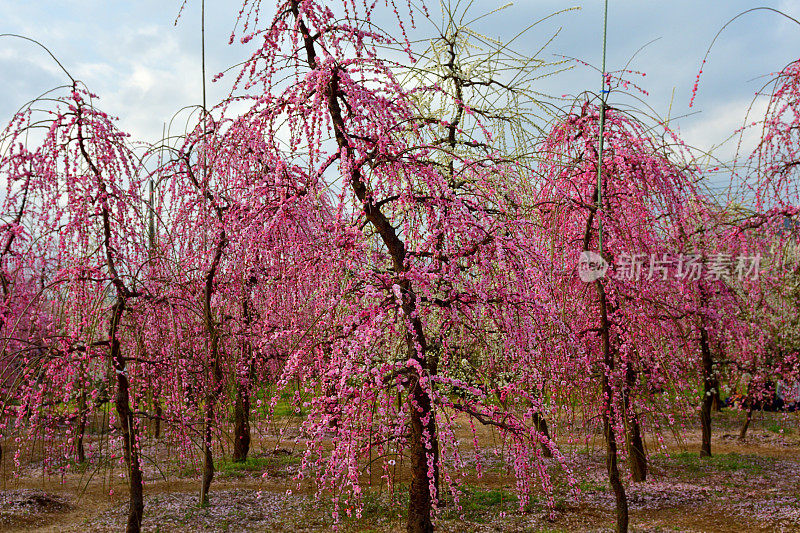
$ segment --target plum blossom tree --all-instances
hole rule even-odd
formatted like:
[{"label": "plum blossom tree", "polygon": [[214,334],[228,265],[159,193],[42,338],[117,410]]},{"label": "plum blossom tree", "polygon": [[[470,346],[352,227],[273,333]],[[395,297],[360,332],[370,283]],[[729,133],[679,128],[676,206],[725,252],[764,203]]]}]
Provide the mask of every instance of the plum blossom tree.
[{"label": "plum blossom tree", "polygon": [[[682,162],[663,148],[666,142],[653,136],[642,123],[624,111],[584,102],[576,105],[550,129],[540,148],[542,181],[536,203],[550,251],[550,262],[560,270],[554,281],[560,304],[572,318],[569,323],[582,345],[568,364],[584,373],[572,377],[589,390],[596,385],[597,397],[584,398],[598,408],[605,438],[608,476],[617,501],[617,531],[628,530],[627,500],[618,465],[618,441],[626,442],[632,477],[637,481],[645,480],[647,470],[646,451],[643,444],[642,426],[654,391],[662,390],[667,383],[681,383],[692,366],[689,347],[675,329],[675,320],[683,314],[675,296],[682,293],[683,282],[677,278],[671,261],[681,249],[682,236],[674,229],[696,217],[695,210],[702,207],[693,165]],[[579,278],[575,268],[580,256],[610,266],[608,271],[594,270],[595,276]],[[605,113],[605,147],[602,165],[598,164],[598,143],[601,113]],[[666,129],[663,134],[669,144],[677,144],[674,135]]]},{"label": "plum blossom tree", "polygon": [[[251,116],[215,120],[210,112],[181,142],[173,157],[160,172],[170,176],[164,202],[169,205],[172,236],[162,240],[162,246],[177,253],[183,270],[201,273],[187,283],[179,278],[172,278],[175,301],[202,302],[193,314],[201,317],[208,354],[199,348],[195,366],[206,374],[197,384],[203,395],[203,482],[201,488],[201,502],[206,502],[214,471],[212,434],[216,425],[214,410],[223,407],[225,376],[230,376],[235,387],[234,414],[235,420],[234,459],[245,460],[249,444],[249,388],[256,372],[267,359],[279,357],[268,339],[272,336],[282,336],[300,324],[307,307],[296,303],[304,294],[303,288],[322,281],[314,265],[320,263],[314,244],[324,233],[318,222],[329,201],[301,169],[278,158],[260,123]],[[269,294],[254,294],[256,288]],[[305,267],[304,275],[297,275]]]},{"label": "plum blossom tree", "polygon": [[751,284],[758,295],[746,309],[753,323],[762,324],[763,336],[747,357],[742,358],[738,374],[747,376],[744,406],[747,414],[740,433],[741,438],[745,437],[753,407],[771,402],[775,395],[774,384],[783,380],[791,383],[797,381],[799,348],[798,335],[798,274],[800,270],[800,256],[798,252],[798,219],[800,215],[800,179],[797,172],[798,149],[797,126],[800,115],[797,96],[800,89],[800,62],[793,61],[782,69],[765,87],[761,95],[767,99],[767,108],[764,119],[742,129],[742,133],[754,127],[761,128],[760,141],[743,165],[749,173],[742,177],[738,202],[748,208],[742,209],[732,233],[737,242],[749,242],[752,249],[765,258],[761,276]]},{"label": "plum blossom tree", "polygon": [[[57,329],[49,334],[36,362],[26,356],[20,392],[25,398],[18,411],[18,423],[30,413],[43,422],[54,422],[54,416],[43,416],[54,403],[69,403],[77,391],[79,411],[77,418],[76,446],[79,459],[83,459],[83,433],[86,417],[86,389],[104,360],[114,369],[116,389],[114,401],[130,489],[129,531],[139,531],[143,507],[141,467],[138,450],[138,426],[131,402],[129,357],[123,351],[124,319],[134,301],[142,295],[136,274],[143,259],[138,162],[126,141],[127,136],[116,128],[113,119],[94,106],[94,95],[74,80],[64,95],[51,95],[44,110],[31,106],[21,112],[8,131],[13,143],[23,145],[38,127],[44,132],[34,147],[27,147],[26,165],[16,167],[12,177],[25,180],[19,190],[28,204],[26,219],[40,234],[35,245],[35,252],[52,260],[53,268],[42,281],[52,298],[62,306]],[[105,324],[97,323],[98,316],[102,316]]]},{"label": "plum blossom tree", "polygon": [[[454,60],[437,81],[406,89],[379,53],[379,46],[398,47],[415,60],[407,37],[396,39],[370,25],[377,6],[343,1],[338,18],[330,7],[316,2],[282,1],[270,22],[261,27],[260,3],[245,2],[240,20],[245,42],[257,38],[264,43],[244,66],[239,79],[243,89],[260,91],[251,112],[271,127],[265,133],[283,140],[282,158],[301,159],[305,173],[321,184],[332,183],[340,192],[330,223],[337,241],[366,255],[367,261],[330,262],[329,267],[351,275],[338,315],[340,335],[318,344],[326,349],[297,349],[288,358],[280,384],[297,378],[311,399],[304,431],[308,439],[305,466],[316,465],[319,487],[336,489],[337,513],[341,504],[360,506],[362,492],[358,462],[376,450],[387,478],[391,479],[396,457],[407,458],[410,472],[408,531],[433,531],[432,512],[442,501],[445,488],[458,495],[451,463],[462,464],[452,425],[456,414],[493,427],[513,442],[514,465],[525,504],[532,474],[542,470],[540,443],[548,441],[534,421],[542,400],[526,390],[532,379],[525,364],[534,360],[535,318],[545,314],[535,301],[536,289],[524,281],[532,246],[516,228],[526,224],[513,193],[506,192],[507,176],[520,169],[498,152],[478,110],[468,106],[461,91],[477,83],[456,70]],[[454,377],[449,370],[476,346],[481,347],[486,378],[476,383]],[[455,116],[431,116],[419,112],[427,92],[454,109]],[[507,383],[490,377],[500,368],[514,368]],[[471,393],[466,401],[454,400],[445,392],[457,389]],[[395,13],[404,36],[407,21],[393,4],[387,4]],[[327,455],[322,444],[331,432],[334,450]],[[496,350],[485,343],[497,331]],[[500,342],[501,330],[509,336]]]}]

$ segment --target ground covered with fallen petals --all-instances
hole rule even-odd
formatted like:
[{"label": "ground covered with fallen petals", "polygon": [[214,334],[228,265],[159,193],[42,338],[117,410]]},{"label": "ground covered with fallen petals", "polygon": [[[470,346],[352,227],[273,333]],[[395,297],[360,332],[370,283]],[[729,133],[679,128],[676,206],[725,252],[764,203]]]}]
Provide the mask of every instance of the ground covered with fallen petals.
[{"label": "ground covered with fallen petals", "polygon": [[[651,442],[650,478],[644,483],[626,482],[633,531],[758,532],[800,531],[800,414],[763,414],[755,421],[745,442],[737,439],[737,412],[719,414],[713,443],[714,457],[700,459],[697,453],[699,435],[689,431],[690,439],[679,442],[666,438],[660,447]],[[146,470],[144,532],[223,532],[232,531],[298,532],[333,531],[333,507],[329,500],[316,498],[312,484],[297,479],[301,457],[295,444],[263,441],[245,464],[220,462],[208,506],[199,506],[194,471],[176,464],[173,472],[153,467]],[[555,460],[548,460],[547,468],[554,482],[554,504],[549,508],[544,494],[532,494],[530,502],[522,508],[514,489],[514,481],[500,455],[483,460],[483,476],[466,475],[458,504],[446,498],[436,524],[442,532],[612,531],[615,499],[606,482],[603,451],[597,438],[589,436],[582,446],[564,447],[566,462],[575,475],[578,491],[570,490],[562,470]],[[20,466],[15,478],[6,459],[3,465],[3,485],[0,494],[0,531],[114,532],[123,529],[127,510],[125,487],[118,468],[50,475],[36,460]],[[341,531],[404,532],[404,495],[401,489],[393,495],[377,488],[366,496],[360,518],[352,508],[341,508]],[[464,433],[466,464],[475,464],[466,444],[472,438]],[[157,443],[147,452],[159,454]]]}]

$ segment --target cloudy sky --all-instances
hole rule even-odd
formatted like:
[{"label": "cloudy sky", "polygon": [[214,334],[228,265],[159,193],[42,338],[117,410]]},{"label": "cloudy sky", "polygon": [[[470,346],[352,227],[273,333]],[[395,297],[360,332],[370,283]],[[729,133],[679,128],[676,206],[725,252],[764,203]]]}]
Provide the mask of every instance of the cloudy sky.
[{"label": "cloudy sky", "polygon": [[[800,26],[768,11],[756,11],[733,22],[720,37],[709,55],[694,108],[688,106],[697,70],[714,36],[727,21],[755,4],[740,0],[676,0],[670,1],[610,0],[608,34],[608,71],[623,67],[639,48],[658,38],[636,55],[630,67],[647,73],[640,85],[650,93],[645,102],[664,117],[671,108],[673,118],[693,113],[675,122],[688,143],[705,150],[719,143],[742,123],[745,111],[768,76],[796,58],[800,49]],[[199,0],[190,0],[177,26],[173,24],[181,2],[176,0],[0,0],[0,33],[18,33],[38,40],[50,48],[68,70],[101,96],[101,108],[120,117],[122,127],[144,141],[159,138],[163,126],[181,107],[201,102]],[[485,35],[505,40],[536,20],[565,7],[581,7],[547,20],[514,44],[518,52],[534,54],[557,30],[561,32],[540,56],[548,60],[567,55],[600,66],[603,1],[526,0],[482,20],[477,29]],[[42,92],[67,80],[47,54],[30,43],[5,37],[0,39],[0,117],[5,122],[18,107]],[[239,6],[232,0],[206,0],[206,55],[210,76],[246,58],[247,50],[240,44],[227,45]],[[548,94],[574,94],[599,88],[599,76],[588,68],[580,67],[542,82],[541,89]],[[800,0],[765,1],[759,5],[777,8],[800,20]],[[494,0],[474,1],[476,14],[508,3]],[[219,100],[225,93],[224,84],[211,86],[210,103]],[[733,153],[730,145],[717,151],[722,159]],[[418,31],[421,36],[432,27],[421,22]],[[438,13],[438,2],[428,1],[432,13]]]}]

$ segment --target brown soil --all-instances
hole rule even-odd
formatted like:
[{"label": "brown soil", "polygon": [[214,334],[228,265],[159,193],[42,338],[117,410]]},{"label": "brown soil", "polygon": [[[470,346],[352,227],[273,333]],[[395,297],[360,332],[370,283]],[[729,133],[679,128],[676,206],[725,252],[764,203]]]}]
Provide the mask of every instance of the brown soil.
[{"label": "brown soil", "polygon": [[[625,483],[631,508],[631,531],[761,532],[800,531],[800,412],[791,415],[763,414],[753,422],[747,441],[738,440],[737,413],[717,414],[711,460],[698,458],[699,431],[691,430],[681,443],[667,435],[659,446],[651,439],[651,475],[646,483]],[[220,471],[213,484],[210,505],[201,509],[197,504],[198,483],[191,471],[174,463],[169,471],[146,465],[144,532],[235,531],[332,531],[331,505],[326,499],[316,500],[312,483],[295,481],[299,458],[296,451],[272,452],[274,441],[260,440],[252,453],[263,461],[257,469]],[[580,494],[570,491],[560,467],[554,460],[545,460],[554,482],[555,507],[549,509],[542,494],[532,494],[532,504],[520,511],[514,492],[514,480],[502,459],[488,456],[480,480],[473,469],[464,476],[466,491],[458,511],[452,501],[446,503],[437,520],[437,529],[443,532],[612,531],[614,499],[605,481],[604,457],[596,436],[586,447],[564,447],[567,462],[576,477]],[[101,468],[93,477],[86,473],[44,474],[40,456],[31,452],[16,477],[10,477],[11,466],[4,464],[0,498],[0,531],[112,532],[122,530],[127,509],[126,487],[118,469]],[[362,518],[343,518],[343,531],[404,531],[402,493],[390,498],[384,491],[367,496]],[[465,429],[458,432],[468,458],[472,434]],[[154,445],[147,452],[153,457],[167,457],[167,452]],[[480,439],[486,443],[496,443],[490,431],[480,430]],[[13,454],[6,446],[4,462]]]}]

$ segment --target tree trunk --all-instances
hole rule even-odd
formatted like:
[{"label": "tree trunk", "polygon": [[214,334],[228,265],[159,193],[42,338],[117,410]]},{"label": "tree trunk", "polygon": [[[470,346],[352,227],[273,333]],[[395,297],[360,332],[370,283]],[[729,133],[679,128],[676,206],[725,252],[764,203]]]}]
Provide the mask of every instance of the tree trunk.
[{"label": "tree trunk", "polygon": [[[407,528],[408,533],[430,533],[434,530],[431,517],[432,511],[432,487],[438,487],[438,441],[436,435],[436,425],[432,410],[429,395],[417,381],[409,395],[411,415],[410,459],[411,463],[411,484],[409,494],[408,521]],[[432,463],[432,479],[429,475],[429,459]],[[426,442],[424,432],[429,436]]]},{"label": "tree trunk", "polygon": [[[627,533],[629,520],[627,500],[625,490],[620,477],[617,460],[617,449],[616,438],[611,417],[606,413],[603,418],[604,420],[604,433],[606,440],[607,449],[606,460],[607,472],[609,477],[609,481],[615,496],[616,506],[616,533]],[[614,393],[609,385],[608,378],[604,376],[602,385],[606,395]]]},{"label": "tree trunk", "polygon": [[601,330],[604,361],[604,365],[601,383],[601,387],[604,398],[603,413],[604,434],[607,448],[606,463],[609,481],[615,496],[616,506],[616,533],[626,533],[628,529],[629,518],[627,501],[624,487],[621,481],[617,459],[617,448],[616,437],[613,425],[614,421],[614,412],[613,391],[609,379],[615,367],[615,359],[610,340],[610,323],[608,317],[608,310],[606,294],[601,280],[596,280],[595,285],[597,289],[599,298],[601,315]]},{"label": "tree trunk", "polygon": [[[537,412],[533,414],[533,422],[535,429],[549,440],[550,440],[550,436],[546,419]],[[544,443],[541,443],[542,454],[545,458],[549,458],[553,457],[552,451],[548,445]]]},{"label": "tree trunk", "polygon": [[154,426],[154,438],[158,440],[161,436],[161,421],[163,414],[163,409],[161,403],[157,397],[154,399],[155,407],[155,414],[156,416]]},{"label": "tree trunk", "polygon": [[703,396],[701,404],[700,416],[702,435],[702,440],[700,452],[700,457],[711,457],[711,417],[713,398],[713,391],[718,388],[713,372],[713,358],[710,349],[708,334],[704,324],[701,324],[700,333],[700,340],[702,359],[702,372],[704,385],[703,390]]},{"label": "tree trunk", "polygon": [[203,452],[203,465],[202,480],[199,498],[200,507],[209,505],[209,493],[215,470],[213,457],[212,427],[214,411],[214,398],[212,393],[206,396],[206,403],[204,411]]},{"label": "tree trunk", "polygon": [[[211,307],[211,302],[214,289],[214,279],[222,258],[223,253],[228,241],[224,226],[220,233],[212,263],[206,275],[203,302],[203,314],[206,330],[209,336],[210,354],[210,375],[204,403],[203,448],[203,467],[202,480],[199,497],[199,506],[206,506],[210,503],[208,495],[215,471],[213,456],[213,449],[212,434],[216,401],[223,391],[223,377],[220,356],[220,337]],[[209,196],[221,224],[223,220],[223,209],[213,202],[213,198]]]},{"label": "tree trunk", "polygon": [[245,384],[237,383],[236,396],[234,408],[234,434],[233,455],[232,460],[235,462],[245,462],[249,452],[251,439],[249,418],[250,408],[249,392]]},{"label": "tree trunk", "polygon": [[249,290],[258,282],[254,277],[247,280],[242,307],[242,314],[248,337],[243,341],[241,353],[247,364],[247,375],[236,380],[236,396],[234,406],[234,433],[233,454],[232,461],[237,462],[245,462],[248,456],[251,442],[250,413],[250,387],[254,377],[254,362],[253,349],[249,338],[252,318],[249,301]]},{"label": "tree trunk", "polygon": [[84,439],[87,417],[87,398],[85,384],[82,382],[80,392],[78,398],[78,413],[76,429],[76,459],[79,464],[84,464],[86,461],[84,445]]},{"label": "tree trunk", "polygon": [[206,280],[204,304],[204,317],[210,343],[210,356],[211,366],[209,380],[210,389],[206,392],[203,414],[203,465],[202,480],[199,497],[199,506],[206,506],[210,503],[208,495],[214,475],[215,469],[213,458],[213,449],[212,434],[215,410],[217,397],[223,392],[219,342],[219,337],[213,317],[211,307],[211,296],[213,289],[213,280],[222,254],[222,250],[226,242],[225,232],[223,230],[213,263]]},{"label": "tree trunk", "polygon": [[647,468],[648,470],[647,458],[641,433],[641,429],[636,411],[631,408],[630,401],[630,394],[634,387],[637,379],[637,372],[629,361],[626,370],[626,390],[624,395],[625,399],[624,403],[626,419],[626,441],[631,475],[634,482],[644,482],[647,477]]},{"label": "tree trunk", "polygon": [[642,482],[646,481],[648,469],[648,464],[638,419],[634,414],[627,427],[627,444],[629,459],[629,464],[633,481],[638,482]]},{"label": "tree trunk", "polygon": [[[411,485],[409,491],[408,521],[407,528],[408,533],[429,533],[433,531],[432,515],[434,499],[439,500],[439,451],[437,427],[431,399],[426,389],[420,382],[421,375],[417,375],[408,397],[411,419],[410,455],[411,469]],[[402,306],[405,316],[411,317],[411,329],[406,335],[408,358],[417,362],[425,374],[436,375],[438,368],[438,359],[434,351],[428,350],[422,323],[417,315],[416,302],[417,298],[409,282],[405,280],[400,283],[402,298]]]},{"label": "tree trunk", "polygon": [[122,355],[119,341],[117,337],[118,324],[121,319],[125,304],[124,300],[118,299],[113,308],[110,329],[111,359],[116,373],[117,389],[114,403],[121,429],[123,440],[124,459],[128,470],[129,494],[129,505],[126,533],[140,533],[143,514],[143,480],[138,451],[136,447],[136,430],[130,405],[129,384],[126,372],[126,362]]},{"label": "tree trunk", "polygon": [[748,406],[745,419],[740,430],[739,436],[739,440],[744,441],[746,437],[746,434],[750,424],[752,417],[753,409],[752,404]]},{"label": "tree trunk", "polygon": [[213,456],[213,449],[212,434],[216,401],[217,397],[222,391],[222,375],[219,356],[218,336],[213,328],[211,342],[212,362],[212,387],[210,392],[206,395],[204,409],[203,448],[203,470],[199,501],[200,506],[206,506],[210,503],[208,495],[215,471]]}]

